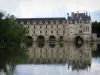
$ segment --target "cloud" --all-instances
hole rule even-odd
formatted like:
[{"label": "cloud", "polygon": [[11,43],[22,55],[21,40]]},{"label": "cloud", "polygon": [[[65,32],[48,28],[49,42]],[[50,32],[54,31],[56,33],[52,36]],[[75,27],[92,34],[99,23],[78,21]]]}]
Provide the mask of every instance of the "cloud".
[{"label": "cloud", "polygon": [[68,70],[68,65],[67,64],[65,65],[54,65],[52,64],[50,65],[51,64],[47,65],[48,64],[42,65],[44,64],[36,65],[31,64],[27,65],[17,65],[15,69],[14,75],[100,75],[100,58],[98,59],[92,59],[92,63],[91,68],[90,68],[87,70],[80,70],[79,72],[70,70]]},{"label": "cloud", "polygon": [[[75,12],[79,11],[80,12],[88,11],[89,13],[93,12],[100,11],[100,4],[99,6],[100,0],[0,0],[0,9],[7,11],[9,13],[13,14],[17,17],[25,17],[23,18],[28,17],[60,17],[58,16],[62,17],[66,17],[68,15],[65,15],[69,12],[73,12],[71,11]],[[95,20],[99,18],[93,16],[96,16],[94,15],[96,14],[92,15],[94,20],[95,17]]]}]

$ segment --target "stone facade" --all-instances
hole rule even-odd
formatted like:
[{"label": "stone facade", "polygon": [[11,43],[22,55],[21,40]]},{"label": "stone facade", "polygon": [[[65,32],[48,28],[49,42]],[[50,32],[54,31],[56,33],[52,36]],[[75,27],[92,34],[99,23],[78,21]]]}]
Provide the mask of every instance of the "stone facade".
[{"label": "stone facade", "polygon": [[86,13],[81,13],[77,12],[77,13],[72,12],[71,16],[69,16],[69,13],[67,19],[63,17],[57,18],[17,18],[16,21],[17,23],[21,23],[22,24],[29,30],[28,35],[32,37],[34,41],[37,41],[40,36],[45,38],[43,39],[47,41],[50,39],[51,36],[51,39],[55,39],[57,41],[63,40],[66,41],[74,41],[75,37],[80,36],[82,38],[83,38],[84,41],[91,41],[91,19],[90,15],[89,15]]}]

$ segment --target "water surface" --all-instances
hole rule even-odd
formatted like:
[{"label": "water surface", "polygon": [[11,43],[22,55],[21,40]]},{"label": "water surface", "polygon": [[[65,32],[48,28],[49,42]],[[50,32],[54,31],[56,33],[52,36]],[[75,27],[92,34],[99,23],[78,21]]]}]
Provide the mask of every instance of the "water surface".
[{"label": "water surface", "polygon": [[[25,57],[23,53],[22,55],[24,56],[20,56],[21,53],[19,53],[19,57],[17,54],[16,56],[18,57],[14,58],[12,57],[13,62],[12,60],[9,64],[6,64],[6,67],[1,69],[0,75],[31,75],[100,75],[100,45],[99,43],[89,44],[91,43],[86,43],[79,45],[73,43],[69,43],[64,42],[60,43],[33,43],[32,47],[30,47],[28,51],[27,50]],[[6,70],[4,69],[7,68]]]}]

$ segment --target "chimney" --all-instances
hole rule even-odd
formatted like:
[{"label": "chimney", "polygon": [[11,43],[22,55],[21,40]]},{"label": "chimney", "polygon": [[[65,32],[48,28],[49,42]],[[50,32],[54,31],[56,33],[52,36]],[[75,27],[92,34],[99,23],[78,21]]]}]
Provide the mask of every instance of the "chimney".
[{"label": "chimney", "polygon": [[69,17],[69,13],[67,13],[68,18]]},{"label": "chimney", "polygon": [[72,19],[74,16],[74,12],[71,13]]},{"label": "chimney", "polygon": [[77,18],[79,14],[79,11],[77,11]]}]

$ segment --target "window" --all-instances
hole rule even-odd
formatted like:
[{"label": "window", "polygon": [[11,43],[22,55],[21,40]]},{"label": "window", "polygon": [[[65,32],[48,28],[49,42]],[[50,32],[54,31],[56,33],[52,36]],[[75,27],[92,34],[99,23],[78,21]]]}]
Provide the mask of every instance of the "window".
[{"label": "window", "polygon": [[56,24],[59,24],[59,21],[56,21]]},{"label": "window", "polygon": [[33,21],[33,24],[36,24],[36,21]]},{"label": "window", "polygon": [[58,30],[57,33],[58,35]]},{"label": "window", "polygon": [[46,28],[47,30],[47,25]]},{"label": "window", "polygon": [[63,33],[64,35],[65,31],[63,31]]},{"label": "window", "polygon": [[34,33],[35,35],[35,30]]},{"label": "window", "polygon": [[50,32],[53,33],[53,31]]},{"label": "window", "polygon": [[21,20],[21,24],[24,24],[23,20],[22,22]]},{"label": "window", "polygon": [[29,30],[29,25],[28,28]]},{"label": "window", "polygon": [[50,27],[53,28],[53,26]]},{"label": "window", "polygon": [[40,31],[40,33],[41,35],[42,31]]},{"label": "window", "polygon": [[62,27],[65,28],[65,26]]},{"label": "window", "polygon": [[58,29],[58,26],[57,27]]},{"label": "window", "polygon": [[79,34],[82,34],[82,30],[79,30]]},{"label": "window", "polygon": [[41,30],[42,26],[40,26],[40,28]]},{"label": "window", "polygon": [[80,25],[80,28],[82,28],[82,25]]},{"label": "window", "polygon": [[28,33],[29,35],[29,30]]},{"label": "window", "polygon": [[88,26],[88,30],[89,32],[89,28]]},{"label": "window", "polygon": [[48,24],[48,21],[45,21],[45,24]]},{"label": "window", "polygon": [[[60,36],[60,40],[62,41],[63,40],[63,36]],[[63,45],[63,44],[62,43],[62,45]]]},{"label": "window", "polygon": [[47,35],[47,30],[46,33]]},{"label": "window", "polygon": [[27,21],[27,24],[30,24],[30,21]]},{"label": "window", "polygon": [[34,28],[35,30],[35,25]]}]

